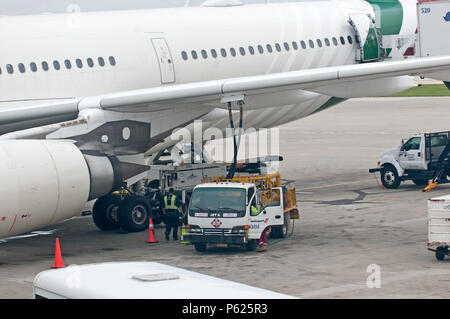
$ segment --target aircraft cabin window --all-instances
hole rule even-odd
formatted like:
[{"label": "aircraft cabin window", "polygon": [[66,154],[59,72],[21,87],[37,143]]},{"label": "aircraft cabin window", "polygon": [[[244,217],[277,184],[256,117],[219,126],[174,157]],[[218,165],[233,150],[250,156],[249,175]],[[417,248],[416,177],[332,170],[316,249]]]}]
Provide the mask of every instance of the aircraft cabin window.
[{"label": "aircraft cabin window", "polygon": [[253,46],[249,46],[248,49],[251,55],[254,55],[255,54],[255,50],[254,50]]},{"label": "aircraft cabin window", "polygon": [[184,60],[188,60],[188,56],[186,52],[184,50],[181,54],[181,55],[183,59]]},{"label": "aircraft cabin window", "polygon": [[344,45],[345,45],[345,38],[341,36],[340,38],[340,42]]},{"label": "aircraft cabin window", "polygon": [[277,43],[276,42],[275,47],[278,52],[281,52],[281,47],[279,43]]},{"label": "aircraft cabin window", "polygon": [[5,67],[7,68],[7,72],[10,74],[13,74],[14,73],[14,69],[12,65],[10,64],[9,64]]},{"label": "aircraft cabin window", "polygon": [[328,38],[325,38],[325,43],[328,48],[331,44]]},{"label": "aircraft cabin window", "polygon": [[53,63],[55,70],[60,70],[60,65],[59,61],[56,61],[56,59]]},{"label": "aircraft cabin window", "polygon": [[285,41],[284,46],[285,50],[288,51],[289,51],[290,48],[288,43],[286,42]]},{"label": "aircraft cabin window", "polygon": [[332,39],[333,44],[336,46],[338,45],[338,42],[336,38],[334,36]]},{"label": "aircraft cabin window", "polygon": [[94,68],[94,63],[92,58],[88,58],[87,61],[88,66],[92,68],[93,66]]},{"label": "aircraft cabin window", "polygon": [[212,49],[211,52],[211,54],[213,58],[217,58],[218,56],[217,51],[214,49]]},{"label": "aircraft cabin window", "polygon": [[0,76],[2,73],[2,69],[0,67]]},{"label": "aircraft cabin window", "polygon": [[99,56],[98,61],[100,66],[103,67],[105,66],[105,63],[104,58],[100,57]]},{"label": "aircraft cabin window", "polygon": [[201,54],[204,59],[207,59],[208,57],[207,52],[205,50],[201,50]]},{"label": "aircraft cabin window", "polygon": [[26,69],[25,71],[25,67],[23,63],[20,63],[18,66],[19,70],[21,73],[25,73]]},{"label": "aircraft cabin window", "polygon": [[302,48],[305,49],[307,48],[306,43],[302,40],[300,43]]},{"label": "aircraft cabin window", "polygon": [[264,52],[264,50],[262,46],[260,45],[258,45],[258,52],[261,54],[265,53]]},{"label": "aircraft cabin window", "polygon": [[48,71],[49,70],[49,66],[47,62],[43,61],[41,64],[44,71]]},{"label": "aircraft cabin window", "polygon": [[223,47],[220,51],[222,56],[223,57],[227,57],[227,52]]},{"label": "aircraft cabin window", "polygon": [[70,60],[65,60],[64,64],[65,64],[66,69],[71,69],[72,67]]},{"label": "aircraft cabin window", "polygon": [[242,47],[240,47],[239,50],[241,55],[244,56],[246,55],[245,49]]},{"label": "aircraft cabin window", "polygon": [[294,49],[294,50],[298,50],[298,44],[294,41],[293,40],[292,45]]},{"label": "aircraft cabin window", "polygon": [[322,41],[319,39],[315,40],[317,41],[318,48],[319,46],[321,49],[322,45]]},{"label": "aircraft cabin window", "polygon": [[267,44],[267,49],[269,53],[272,53],[273,51],[272,46],[269,44]]},{"label": "aircraft cabin window", "polygon": [[347,37],[349,44],[352,44],[353,42],[353,38],[350,36]]},{"label": "aircraft cabin window", "polygon": [[36,63],[32,62],[31,64],[30,62],[30,68],[32,72],[37,72],[37,67]]},{"label": "aircraft cabin window", "polygon": [[[76,63],[77,67],[81,69],[83,66],[83,61],[82,63],[81,59],[76,59]],[[110,62],[112,66],[113,64],[111,62],[111,58],[110,56]]]},{"label": "aircraft cabin window", "polygon": [[234,57],[236,56],[236,50],[234,48],[230,48],[231,55]]},{"label": "aircraft cabin window", "polygon": [[314,48],[314,42],[311,40],[309,40],[309,44],[310,48]]}]

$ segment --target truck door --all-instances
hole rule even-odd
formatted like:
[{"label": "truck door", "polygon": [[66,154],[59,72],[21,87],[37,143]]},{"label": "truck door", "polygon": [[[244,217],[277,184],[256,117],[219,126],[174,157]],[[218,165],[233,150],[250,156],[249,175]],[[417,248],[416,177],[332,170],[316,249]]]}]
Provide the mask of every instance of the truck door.
[{"label": "truck door", "polygon": [[424,142],[422,137],[418,136],[419,137],[414,137],[410,139],[401,147],[399,155],[399,164],[403,169],[408,170],[426,169],[425,156],[424,151]]},{"label": "truck door", "polygon": [[151,39],[153,46],[155,50],[158,61],[161,80],[161,84],[166,84],[175,83],[175,73],[173,60],[168,46],[166,40],[163,38],[154,38]]},{"label": "truck door", "polygon": [[[258,192],[260,200],[260,206],[258,210],[258,214],[250,214],[251,218],[249,226],[249,238],[259,238],[263,230],[269,226],[280,225],[284,225],[283,198],[283,192],[282,188],[277,187],[269,190],[265,190],[262,192]],[[256,195],[255,195],[250,203],[256,203]]]}]

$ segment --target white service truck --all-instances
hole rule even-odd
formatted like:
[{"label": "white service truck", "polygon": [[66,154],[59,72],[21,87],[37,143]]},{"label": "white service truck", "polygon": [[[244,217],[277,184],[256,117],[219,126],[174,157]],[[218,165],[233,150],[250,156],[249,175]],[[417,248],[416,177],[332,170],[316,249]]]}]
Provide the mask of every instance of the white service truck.
[{"label": "white service truck", "polygon": [[295,187],[293,183],[282,184],[280,173],[265,175],[237,176],[230,180],[223,179],[202,183],[194,188],[188,210],[188,219],[187,232],[182,238],[194,244],[196,251],[205,251],[208,245],[242,246],[251,251],[257,249],[257,242],[263,232],[271,228],[271,236],[277,238],[283,238],[287,236],[291,227],[290,223],[292,219],[299,219],[299,213],[296,200]]},{"label": "white service truck", "polygon": [[417,186],[426,186],[431,179],[434,182],[445,183],[449,182],[450,170],[449,156],[450,148],[450,131],[444,132],[418,134],[412,137],[405,142],[403,140],[401,146],[389,150],[381,154],[376,168],[368,170],[371,173],[380,172],[381,180],[384,187],[390,189],[398,188],[402,181],[412,180]]}]

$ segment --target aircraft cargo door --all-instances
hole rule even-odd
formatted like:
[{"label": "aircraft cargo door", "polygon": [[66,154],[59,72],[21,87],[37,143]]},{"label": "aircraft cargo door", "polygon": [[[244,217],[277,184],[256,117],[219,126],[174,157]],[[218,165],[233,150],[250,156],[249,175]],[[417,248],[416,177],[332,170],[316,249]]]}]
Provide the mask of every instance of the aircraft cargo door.
[{"label": "aircraft cargo door", "polygon": [[161,79],[161,84],[168,84],[175,83],[175,73],[173,61],[169,48],[165,39],[163,38],[153,38],[152,43],[155,50],[158,61]]},{"label": "aircraft cargo door", "polygon": [[375,25],[375,21],[370,15],[362,14],[351,14],[350,17],[349,22],[354,29],[356,37],[356,41],[360,49],[357,52],[356,60],[360,62],[366,62],[377,61],[382,59],[381,36]]}]

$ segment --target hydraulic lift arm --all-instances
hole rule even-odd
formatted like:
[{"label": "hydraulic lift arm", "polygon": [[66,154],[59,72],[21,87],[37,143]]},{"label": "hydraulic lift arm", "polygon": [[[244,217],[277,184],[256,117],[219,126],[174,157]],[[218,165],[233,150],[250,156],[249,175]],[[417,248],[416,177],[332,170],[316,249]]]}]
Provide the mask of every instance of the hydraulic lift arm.
[{"label": "hydraulic lift arm", "polygon": [[442,152],[439,158],[437,163],[437,167],[431,183],[423,189],[423,192],[427,192],[434,188],[438,186],[438,182],[443,178],[448,166],[448,162],[449,160],[448,156],[450,152],[450,142],[448,142],[446,146]]}]

